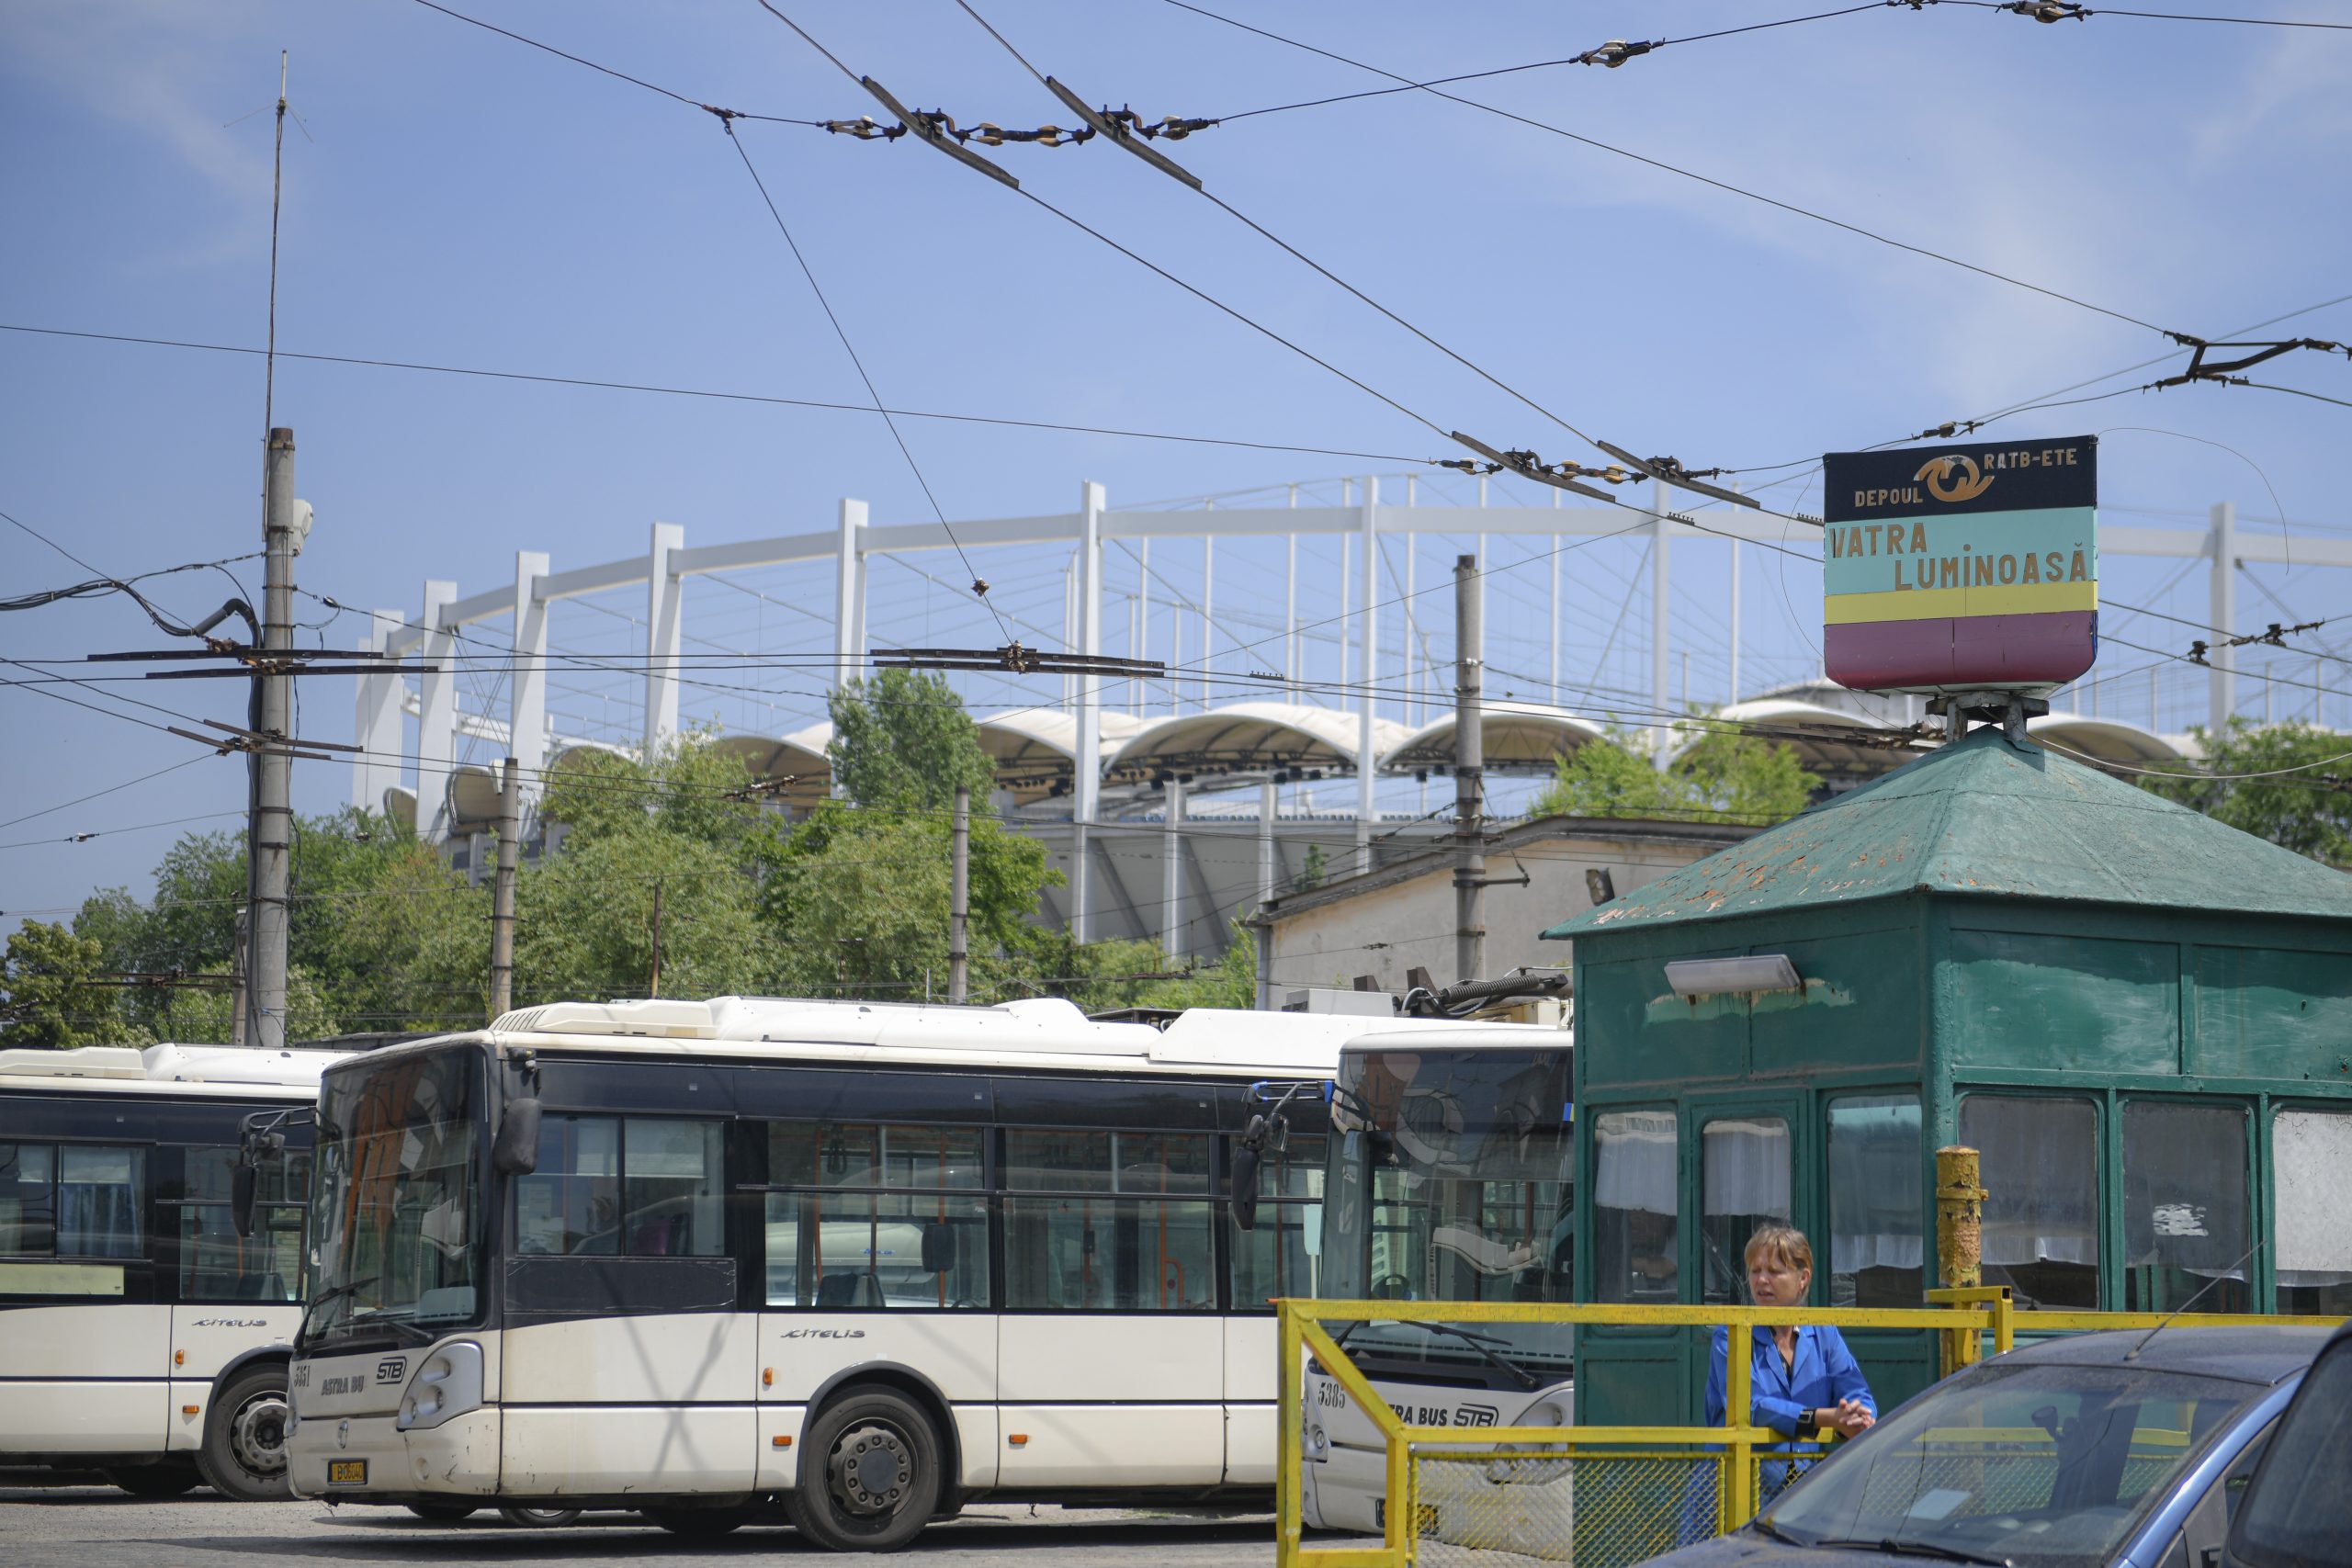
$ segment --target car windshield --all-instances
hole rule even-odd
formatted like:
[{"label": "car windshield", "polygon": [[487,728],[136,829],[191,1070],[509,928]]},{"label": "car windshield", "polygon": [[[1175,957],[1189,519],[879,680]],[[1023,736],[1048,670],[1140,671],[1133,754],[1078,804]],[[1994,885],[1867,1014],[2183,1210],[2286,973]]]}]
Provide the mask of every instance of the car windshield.
[{"label": "car windshield", "polygon": [[1853,1447],[1817,1467],[1764,1516],[1764,1523],[1804,1543],[1896,1543],[1918,1552],[1964,1553],[2030,1568],[2070,1568],[2108,1562],[2138,1519],[2160,1500],[2217,1431],[2264,1391],[2253,1384],[2134,1368],[2027,1363],[1986,1366],[1951,1380],[1901,1407]]},{"label": "car windshield", "polygon": [[319,1113],[310,1308],[301,1332],[306,1347],[340,1335],[465,1321],[477,1314],[481,1252],[476,1110],[481,1053],[463,1047],[329,1073],[324,1080]]},{"label": "car windshield", "polygon": [[2315,1364],[2272,1442],[2238,1513],[2230,1542],[2230,1557],[2256,1568],[2352,1568],[2352,1341],[2341,1340]]},{"label": "car windshield", "polygon": [[[1343,1054],[1334,1098],[1322,1293],[1335,1299],[1483,1302],[1567,1301],[1572,1296],[1570,1055],[1566,1049],[1445,1052],[1382,1049]],[[1490,1348],[1518,1366],[1559,1373],[1569,1361],[1569,1336],[1558,1326],[1512,1324],[1480,1325],[1478,1344],[1407,1324],[1373,1323],[1350,1330],[1350,1352],[1470,1368],[1491,1367]]]}]

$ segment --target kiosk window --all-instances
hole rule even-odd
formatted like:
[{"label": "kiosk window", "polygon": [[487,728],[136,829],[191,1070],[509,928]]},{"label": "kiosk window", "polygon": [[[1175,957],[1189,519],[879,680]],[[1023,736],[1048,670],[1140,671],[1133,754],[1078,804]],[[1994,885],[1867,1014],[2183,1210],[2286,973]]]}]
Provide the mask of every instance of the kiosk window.
[{"label": "kiosk window", "polygon": [[1984,1283],[2009,1285],[2018,1309],[2098,1310],[2100,1304],[2097,1112],[2088,1100],[1972,1093],[1960,1106],[1960,1142],[1979,1151],[1984,1184],[1990,1191],[1983,1205],[1982,1259]]},{"label": "kiosk window", "polygon": [[1596,1164],[1593,1200],[1594,1274],[1596,1300],[1602,1303],[1673,1303],[1679,1285],[1678,1132],[1674,1112],[1664,1110],[1605,1111],[1594,1117]]},{"label": "kiosk window", "polygon": [[2124,1309],[2136,1312],[2170,1312],[2198,1296],[2199,1311],[2243,1314],[2251,1310],[2246,1112],[2236,1106],[2134,1100],[2123,1107],[2121,1137],[2124,1196]]},{"label": "kiosk window", "polygon": [[1747,1301],[1746,1246],[1751,1236],[1765,1226],[1790,1223],[1791,1148],[1788,1122],[1777,1116],[1743,1115],[1712,1120],[1703,1125],[1702,1136],[1702,1303],[1744,1304]]},{"label": "kiosk window", "polygon": [[2277,1308],[2281,1313],[2336,1316],[2352,1314],[2352,1207],[2342,1199],[2344,1175],[2352,1169],[2352,1113],[2283,1109],[2274,1116],[2272,1136],[2276,1223]]},{"label": "kiosk window", "polygon": [[1921,1107],[1914,1095],[1847,1096],[1831,1101],[1827,1112],[1830,1305],[1839,1307],[1912,1307],[1921,1301],[1923,1272],[1923,1199]]}]

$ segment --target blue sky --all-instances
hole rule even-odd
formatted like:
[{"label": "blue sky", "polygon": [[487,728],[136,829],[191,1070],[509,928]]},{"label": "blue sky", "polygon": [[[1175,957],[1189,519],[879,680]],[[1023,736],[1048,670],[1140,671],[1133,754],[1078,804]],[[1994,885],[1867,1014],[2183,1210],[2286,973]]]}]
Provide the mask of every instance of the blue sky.
[{"label": "blue sky", "polygon": [[[281,48],[309,134],[288,130],[278,331],[283,348],[859,402],[865,392],[715,118],[400,0],[319,5],[15,2],[0,13],[0,318],[8,323],[257,346],[266,330],[270,116]],[[1551,410],[1637,450],[1741,467],[1789,461],[2007,405],[2158,355],[2158,335],[1420,93],[1239,118],[1168,149],[1230,203]],[[2352,123],[2352,36],[2107,17],[2048,28],[1978,9],[1891,10],[1668,49],[1616,70],[1560,66],[1452,90],[2158,323],[2211,336],[2349,292],[2346,176]],[[897,405],[1421,457],[1448,456],[1425,430],[1017,197],[920,148],[750,123],[739,131],[883,394]],[[657,519],[701,544],[826,527],[842,495],[868,499],[876,523],[922,519],[926,503],[873,417],[281,361],[276,398],[318,517],[300,581],[348,604],[414,607],[426,576],[477,592],[511,578],[515,549],[547,549],[557,570],[641,550]],[[257,549],[261,366],[248,358],[0,333],[0,508],[115,575]],[[1579,460],[1597,456],[1170,182],[1102,145],[994,152],[1034,191],[1442,423]],[[2340,536],[2346,409],[2256,390],[2191,388],[2022,416],[2005,434],[2103,432],[2103,513],[2197,527],[2209,502],[2235,500],[2243,525]],[[1154,0],[990,0],[982,12],[1046,72],[1148,115],[1223,116],[1379,85],[1375,79]],[[791,117],[857,116],[877,107],[754,3],[478,0],[458,8],[713,104]],[[1069,510],[1082,479],[1104,482],[1115,505],[1406,469],[1403,464],[914,422],[907,435],[951,519]],[[1246,4],[1233,15],[1394,71],[1441,75],[1791,15],[1804,6]],[[1015,126],[1071,118],[950,0],[804,1],[782,8],[908,103]],[[179,828],[142,826],[241,807],[238,765],[209,760],[0,831],[0,843],[98,831],[92,840],[0,850],[0,922],[145,877]],[[38,811],[185,760],[191,745],[17,686],[0,690],[16,744],[0,750],[0,820]],[[1646,591],[1630,542],[1579,551],[1559,613],[1579,682],[1645,684]],[[820,577],[773,573],[697,591],[695,629],[722,646],[776,652],[822,645]],[[1818,634],[1818,572],[1750,553],[1744,683],[1804,670]],[[0,657],[40,658],[162,644],[117,597],[0,616]],[[877,634],[939,640],[983,632],[946,587],[877,565]],[[1689,548],[1675,568],[1696,698],[1721,698],[1718,553]],[[1493,590],[1494,659],[1544,659],[1549,578],[1539,567]],[[1012,551],[980,565],[1014,614],[1058,626],[1062,557]],[[2203,573],[2109,560],[2111,598],[2201,615]],[[82,575],[26,534],[0,527],[0,582],[16,594]],[[767,729],[815,712],[814,679],[797,675],[765,703],[702,701],[702,717]],[[2262,580],[2300,616],[2342,606],[2344,573],[2269,569]],[[632,632],[623,600],[557,622],[560,645],[618,652]],[[2352,396],[2352,365],[2309,355],[2267,366],[2259,378]],[[1264,609],[1264,562],[1221,555],[1218,600],[1238,616]],[[306,735],[349,738],[349,684],[322,679],[306,689]],[[611,722],[614,695],[584,687],[555,695],[559,728]],[[348,795],[345,769],[298,767],[297,806],[329,810]],[[227,588],[210,572],[156,585],[175,614],[208,612]],[[178,682],[162,701],[187,715],[235,716],[226,684]],[[2352,339],[2351,303],[2299,316],[2277,332]],[[2109,615],[2108,629],[2170,649],[2194,633]],[[2327,15],[2313,0],[2258,0],[2243,15]],[[1418,563],[1426,586],[1459,541],[1428,540]],[[1468,499],[1460,478],[1425,469],[1428,499]],[[319,634],[340,646],[364,630],[348,616]],[[2285,613],[2247,591],[2247,623]],[[1174,586],[1198,561],[1156,556]]]}]

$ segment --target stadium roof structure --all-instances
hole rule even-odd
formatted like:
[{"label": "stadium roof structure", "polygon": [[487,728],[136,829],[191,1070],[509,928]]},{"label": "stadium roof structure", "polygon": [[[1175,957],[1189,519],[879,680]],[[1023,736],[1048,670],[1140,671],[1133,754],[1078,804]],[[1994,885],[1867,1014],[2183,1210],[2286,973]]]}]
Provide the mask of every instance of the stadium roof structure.
[{"label": "stadium roof structure", "polygon": [[[1295,704],[1252,701],[1146,723],[1114,752],[1105,766],[1106,776],[1130,782],[1159,773],[1208,774],[1304,770],[1354,773],[1357,770],[1362,717],[1354,713]],[[1375,759],[1400,746],[1412,731],[1399,721],[1375,717],[1372,727]]]},{"label": "stadium roof structure", "polygon": [[[1079,720],[1073,707],[1032,706],[977,716],[979,743],[996,767],[998,788],[1011,791],[1020,805],[1054,794],[1067,792],[1075,773]],[[1106,709],[1099,711],[1098,753],[1093,764],[1099,769],[1145,722],[1133,714]]]},{"label": "stadium roof structure", "polygon": [[[1553,771],[1557,759],[1590,742],[1610,739],[1604,728],[1560,707],[1508,701],[1482,705],[1480,729],[1484,767],[1487,772],[1545,774]],[[1451,712],[1419,728],[1381,759],[1383,771],[1403,773],[1451,766],[1455,757],[1456,715]]]}]

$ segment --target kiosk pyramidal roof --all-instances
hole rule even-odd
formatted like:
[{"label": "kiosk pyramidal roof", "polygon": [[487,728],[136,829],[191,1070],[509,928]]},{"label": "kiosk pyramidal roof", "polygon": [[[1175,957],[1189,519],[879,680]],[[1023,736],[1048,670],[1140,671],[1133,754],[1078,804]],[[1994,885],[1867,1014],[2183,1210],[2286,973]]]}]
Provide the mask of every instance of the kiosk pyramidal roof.
[{"label": "kiosk pyramidal roof", "polygon": [[2352,919],[2352,877],[2039,746],[2013,744],[1999,727],[1985,727],[1869,784],[1544,931],[1548,940],[1926,893],[2220,910],[2245,914]]}]

